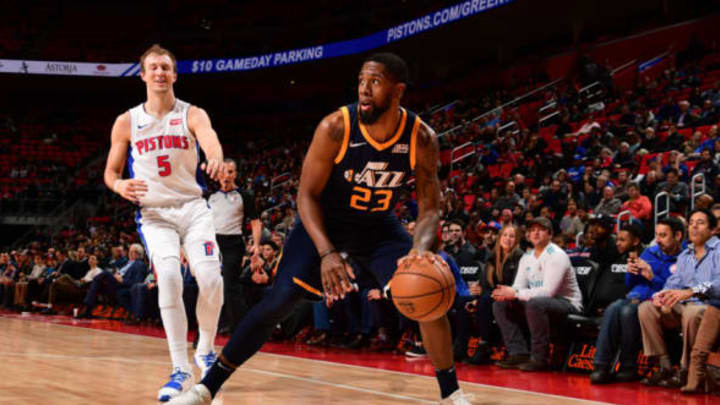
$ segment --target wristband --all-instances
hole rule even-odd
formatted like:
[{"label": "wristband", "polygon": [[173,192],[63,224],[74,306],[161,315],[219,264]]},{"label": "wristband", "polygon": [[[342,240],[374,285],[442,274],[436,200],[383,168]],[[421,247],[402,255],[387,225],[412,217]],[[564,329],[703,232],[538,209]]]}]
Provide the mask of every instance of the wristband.
[{"label": "wristband", "polygon": [[337,252],[336,249],[332,248],[334,249],[330,249],[324,252],[319,256],[320,260],[321,260],[325,259],[323,258],[333,253]]},{"label": "wristband", "polygon": [[117,186],[118,182],[120,182],[123,180],[121,179],[117,179],[113,182],[112,191],[117,192],[116,189],[117,191]]},{"label": "wristband", "polygon": [[389,299],[391,292],[390,288],[390,284],[388,283],[382,290],[382,297],[385,299]]}]

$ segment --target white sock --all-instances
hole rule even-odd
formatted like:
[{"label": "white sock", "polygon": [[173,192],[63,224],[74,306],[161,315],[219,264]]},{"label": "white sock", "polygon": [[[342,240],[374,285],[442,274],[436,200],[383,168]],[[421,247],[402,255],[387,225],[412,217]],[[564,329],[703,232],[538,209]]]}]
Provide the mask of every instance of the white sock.
[{"label": "white sock", "polygon": [[199,288],[199,292],[196,309],[196,315],[198,323],[198,331],[199,335],[197,348],[196,352],[204,355],[214,350],[214,343],[217,332],[219,319],[223,303],[223,280],[220,271],[219,263],[212,261],[206,261],[196,264],[196,278]]},{"label": "white sock", "polygon": [[216,330],[201,329],[199,326],[198,331],[199,336],[198,339],[198,343],[197,347],[196,352],[205,355],[214,350],[214,343],[216,335]]},{"label": "white sock", "polygon": [[160,311],[167,340],[173,368],[180,368],[186,371],[192,371],[191,365],[188,360],[187,345],[187,338],[188,324],[182,296],[183,287],[179,258],[178,257],[154,258],[154,262],[158,285],[158,298]]},{"label": "white sock", "polygon": [[173,368],[180,368],[186,371],[193,370],[188,360],[187,347],[187,333],[188,327],[184,304],[181,299],[178,305],[159,309],[160,310],[166,335]]}]

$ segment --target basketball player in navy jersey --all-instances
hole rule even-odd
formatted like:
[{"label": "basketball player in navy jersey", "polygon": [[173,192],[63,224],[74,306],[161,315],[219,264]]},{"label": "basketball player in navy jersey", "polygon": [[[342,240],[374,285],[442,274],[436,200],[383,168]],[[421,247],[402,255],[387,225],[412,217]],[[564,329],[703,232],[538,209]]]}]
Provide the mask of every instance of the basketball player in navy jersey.
[{"label": "basketball player in navy jersey", "polygon": [[[323,119],[317,128],[303,165],[297,199],[299,218],[288,237],[275,283],[264,299],[251,310],[238,326],[217,360],[200,383],[169,403],[175,405],[208,404],[235,369],[256,353],[271,334],[275,326],[303,298],[336,300],[352,291],[356,271],[372,275],[381,286],[387,286],[400,261],[411,259],[415,256],[434,255],[430,251],[440,219],[440,192],[437,171],[439,146],[434,132],[413,113],[399,106],[408,82],[407,65],[396,55],[384,53],[369,57],[362,66],[358,79],[358,102],[341,108]],[[450,327],[446,316],[437,320],[420,324],[424,345],[435,368],[444,404],[471,404],[459,388],[454,368]],[[399,190],[410,178],[414,171],[419,211],[414,239],[404,229],[392,211],[399,196]],[[347,263],[345,254],[352,258],[355,269]]]}]

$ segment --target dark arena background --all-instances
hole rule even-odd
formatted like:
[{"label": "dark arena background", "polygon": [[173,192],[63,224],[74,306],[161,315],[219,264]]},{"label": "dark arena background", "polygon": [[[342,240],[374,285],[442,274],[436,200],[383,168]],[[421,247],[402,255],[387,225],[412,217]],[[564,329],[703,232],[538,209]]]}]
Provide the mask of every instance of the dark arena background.
[{"label": "dark arena background", "polygon": [[[140,283],[147,292],[145,300],[123,299],[120,292],[101,294],[92,309],[82,304],[93,282],[81,283],[91,255],[103,272],[118,273],[132,244],[142,243],[136,223],[136,206],[109,189],[103,180],[112,126],[118,115],[146,99],[138,57],[154,43],[173,51],[178,61],[177,97],[207,110],[226,157],[237,161],[237,186],[251,193],[262,227],[261,238],[274,244],[265,261],[275,262],[297,215],[296,197],[302,163],[316,127],[324,116],[358,99],[358,73],[365,58],[377,52],[394,52],[407,62],[411,79],[401,105],[417,113],[438,135],[443,224],[437,232],[444,249],[457,263],[464,286],[449,313],[459,384],[479,404],[557,403],[708,404],[720,402],[719,323],[700,329],[713,347],[700,359],[709,391],[687,396],[675,380],[641,381],[662,371],[657,359],[643,354],[646,329],[637,332],[636,377],[616,380],[623,367],[619,329],[601,332],[610,305],[634,291],[628,261],[633,249],[659,274],[647,251],[668,256],[655,239],[665,217],[684,225],[682,248],[695,246],[694,209],[704,208],[720,219],[720,4],[714,0],[513,0],[203,1],[0,1],[0,356],[5,362],[0,379],[0,403],[87,404],[152,403],[170,365],[151,270]],[[214,403],[438,403],[435,375],[415,328],[370,284],[330,307],[309,301],[278,326],[269,343],[230,380]],[[582,298],[584,311],[551,320],[548,368],[536,373],[506,367],[509,353],[493,311],[493,275],[501,230],[513,225],[520,249],[532,251],[528,230],[540,216],[551,221],[553,243],[568,255]],[[694,273],[682,292],[705,282],[712,287],[691,299],[713,308],[720,306],[720,263],[716,269]],[[662,335],[677,377],[682,377],[683,332],[679,322]],[[411,232],[419,209],[412,180],[393,211]],[[261,284],[247,276],[242,297],[250,308],[272,283],[272,275]],[[197,334],[192,278],[185,286],[190,342]],[[606,376],[598,376],[598,346],[615,342]],[[230,316],[223,309],[216,344],[222,348],[231,334]],[[56,283],[64,277],[74,286],[57,295]],[[253,273],[248,254],[238,272]],[[245,221],[245,244],[251,243],[250,221]],[[221,185],[208,179],[208,195]],[[665,278],[677,268],[667,263]],[[709,239],[708,256],[716,249]]]}]

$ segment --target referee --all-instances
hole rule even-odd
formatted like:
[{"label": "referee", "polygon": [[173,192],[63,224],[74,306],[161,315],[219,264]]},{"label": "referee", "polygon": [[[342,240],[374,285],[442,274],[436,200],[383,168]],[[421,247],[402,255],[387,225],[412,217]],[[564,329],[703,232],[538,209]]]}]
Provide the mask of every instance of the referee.
[{"label": "referee", "polygon": [[211,208],[216,233],[216,237],[221,254],[223,279],[224,283],[224,302],[226,325],[232,331],[246,312],[240,279],[242,272],[242,263],[245,252],[245,244],[242,237],[245,220],[250,220],[253,240],[251,251],[253,255],[251,261],[257,261],[260,250],[260,241],[262,226],[255,208],[254,195],[248,190],[242,190],[236,185],[237,169],[236,162],[232,159],[225,159],[225,176],[220,182],[220,189],[209,196],[208,201]]}]

